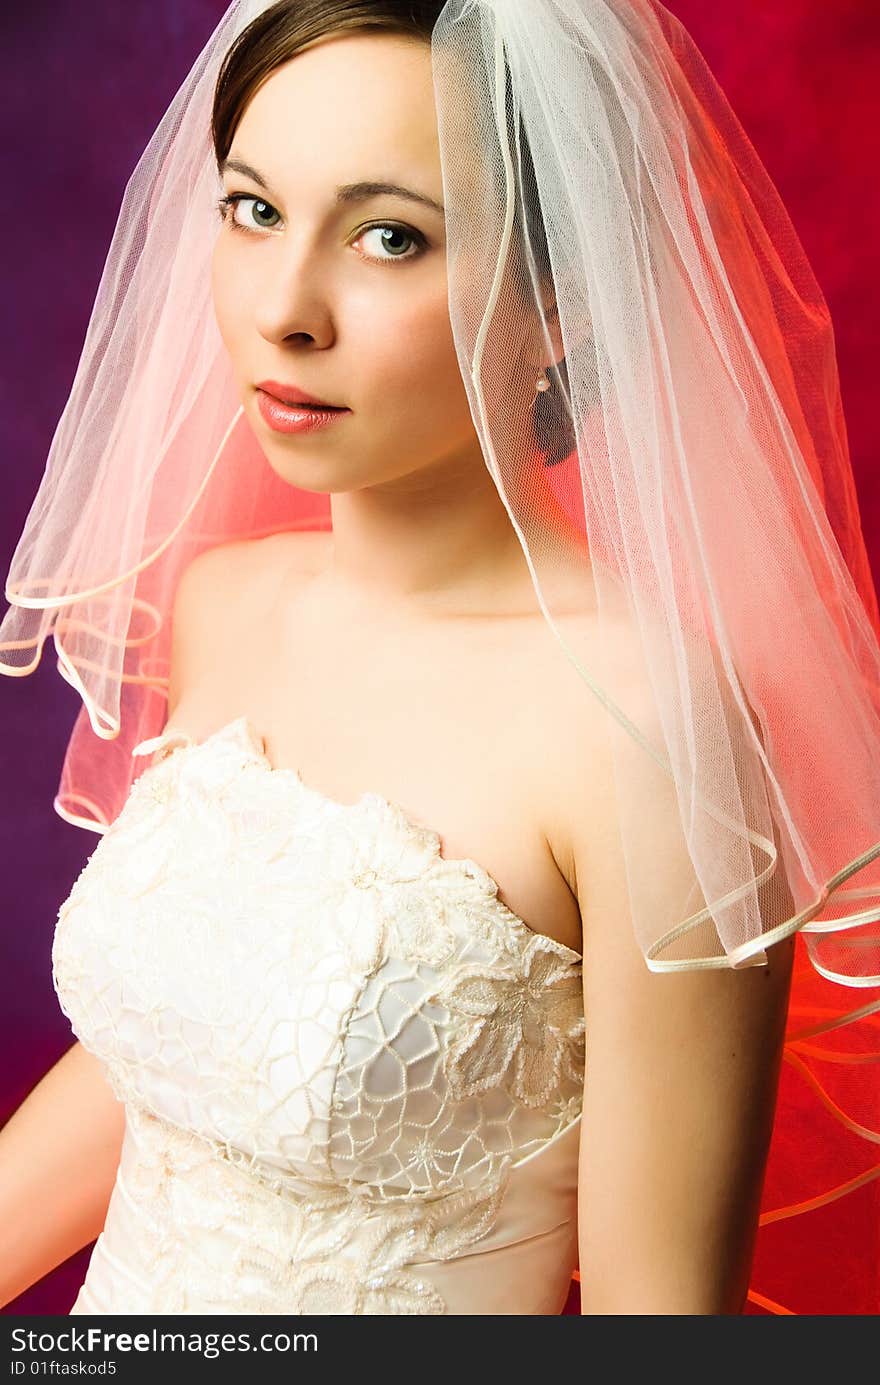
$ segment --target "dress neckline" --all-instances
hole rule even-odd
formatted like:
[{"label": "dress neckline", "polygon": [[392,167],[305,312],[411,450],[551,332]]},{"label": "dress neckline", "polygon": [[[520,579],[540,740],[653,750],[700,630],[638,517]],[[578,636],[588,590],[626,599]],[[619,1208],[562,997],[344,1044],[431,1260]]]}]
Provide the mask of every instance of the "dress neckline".
[{"label": "dress neckline", "polygon": [[286,782],[295,787],[298,792],[323,808],[345,815],[373,808],[396,821],[403,830],[428,844],[433,854],[449,868],[461,871],[481,884],[495,909],[522,934],[524,940],[540,947],[546,945],[572,962],[583,962],[582,954],[559,940],[532,927],[499,898],[499,883],[478,861],[470,857],[448,857],[443,854],[441,834],[435,829],[415,820],[399,803],[371,790],[365,790],[355,800],[347,802],[336,799],[308,783],[297,767],[273,765],[267,753],[264,738],[246,713],[228,721],[200,740],[184,729],[168,725],[157,735],[139,743],[132,749],[132,756],[149,755],[169,744],[176,753],[203,750],[218,742],[231,740],[251,751],[254,763],[278,782]]}]

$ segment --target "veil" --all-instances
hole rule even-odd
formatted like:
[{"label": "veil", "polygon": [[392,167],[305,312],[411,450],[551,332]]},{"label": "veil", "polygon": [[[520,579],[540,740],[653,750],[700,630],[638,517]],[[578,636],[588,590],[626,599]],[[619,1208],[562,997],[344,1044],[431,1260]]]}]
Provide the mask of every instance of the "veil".
[{"label": "veil", "polygon": [[[603,717],[616,775],[613,814],[627,879],[619,926],[631,929],[652,972],[761,965],[775,942],[798,935],[784,1057],[809,1096],[835,1171],[824,1183],[790,1152],[778,1186],[788,1199],[765,1210],[762,1227],[870,1194],[877,1224],[880,1126],[880,614],[859,520],[829,310],[778,193],[692,38],[658,0],[446,0],[431,28],[431,54],[444,187],[449,307],[456,350],[483,456],[523,549],[541,612],[583,684],[584,717]],[[181,571],[198,552],[236,538],[332,526],[328,497],[287,486],[270,470],[247,424],[211,308],[210,268],[219,180],[211,143],[211,106],[225,54],[248,27],[287,7],[234,0],[197,58],[128,181],[70,395],[52,440],[45,472],[9,568],[0,633],[0,673],[30,675],[51,634],[59,671],[81,698],[53,806],[66,821],[102,834],[114,823],[139,769],[132,748],[162,729],[167,704],[171,603]],[[527,341],[543,343],[547,388],[536,388]],[[880,1264],[865,1270],[880,1309]]]}]

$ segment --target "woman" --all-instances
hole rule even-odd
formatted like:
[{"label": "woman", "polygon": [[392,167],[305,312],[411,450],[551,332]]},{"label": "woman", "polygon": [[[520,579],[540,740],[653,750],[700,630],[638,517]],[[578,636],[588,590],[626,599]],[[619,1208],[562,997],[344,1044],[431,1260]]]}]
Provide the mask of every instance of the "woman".
[{"label": "woman", "polygon": [[[125,294],[109,273],[92,331],[92,406],[110,420],[72,536],[59,518],[83,497],[69,485],[13,565],[20,608],[43,610],[19,582],[49,580],[60,669],[84,697],[56,807],[103,837],[59,913],[52,960],[60,1004],[126,1110],[124,1139],[107,1217],[73,1312],[559,1313],[578,1261],[584,1313],[740,1313],[746,1301],[799,929],[830,935],[823,974],[841,923],[877,921],[878,806],[869,786],[880,751],[873,596],[855,514],[834,500],[853,494],[845,457],[803,385],[803,364],[778,348],[787,318],[770,316],[722,158],[679,88],[697,183],[690,206],[713,218],[687,243],[662,81],[683,38],[654,5],[233,5],[172,107],[124,203],[111,269],[126,268]],[[773,645],[755,625],[760,613],[796,616],[812,657],[781,687]],[[863,778],[847,782],[848,818],[817,819],[816,786],[856,746],[869,755]],[[198,97],[209,83],[220,228],[206,245]],[[825,712],[809,780],[775,732],[804,732]],[[603,153],[566,183],[568,130]],[[877,983],[867,950],[836,983]],[[694,252],[722,247],[730,277],[714,276]],[[840,887],[858,867],[867,906]],[[89,727],[107,740],[100,765],[86,741]],[[827,514],[806,487],[827,480]],[[571,74],[569,22],[582,46]]]}]

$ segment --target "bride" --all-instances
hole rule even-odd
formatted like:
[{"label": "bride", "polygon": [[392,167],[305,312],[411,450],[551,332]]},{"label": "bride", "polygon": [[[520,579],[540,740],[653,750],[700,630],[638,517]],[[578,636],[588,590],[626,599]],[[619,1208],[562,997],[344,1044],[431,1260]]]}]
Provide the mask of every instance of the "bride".
[{"label": "bride", "polygon": [[[99,1231],[73,1313],[560,1314],[575,1272],[584,1314],[743,1313],[749,1290],[801,922],[812,920],[794,880],[745,868],[740,897],[760,904],[756,932],[725,931],[701,903],[722,865],[721,839],[685,831],[677,785],[626,726],[660,746],[674,734],[654,679],[666,628],[622,599],[607,530],[585,531],[570,496],[590,505],[571,430],[583,425],[582,457],[616,446],[611,399],[592,375],[592,414],[577,412],[583,360],[601,361],[603,315],[595,298],[590,334],[575,336],[560,304],[578,285],[559,271],[567,208],[544,209],[544,263],[534,222],[496,223],[485,200],[486,136],[476,91],[444,103],[478,34],[442,50],[444,28],[493,18],[517,53],[516,24],[550,6],[234,3],[168,119],[141,186],[156,188],[143,221],[119,230],[165,277],[136,274],[112,311],[132,329],[115,416],[143,426],[118,473],[99,473],[91,531],[115,554],[87,623],[61,619],[60,669],[84,697],[56,807],[102,836],[57,916],[52,979],[77,1041],[3,1132],[23,1233],[1,1284],[6,1302]],[[64,1102],[85,1106],[77,1246],[32,1235],[41,1189],[24,1175],[42,1122]],[[733,683],[699,684],[700,634],[683,618],[681,660],[692,660],[689,697],[727,721],[693,720],[693,751],[724,774],[722,725],[775,756],[778,743],[734,702]],[[217,183],[210,240],[196,238],[182,161],[209,77],[211,150]],[[657,42],[657,6],[583,3],[562,8],[637,51],[638,24]],[[656,256],[647,283],[667,273],[657,205],[646,181],[643,208]],[[492,297],[492,334],[480,333],[485,302],[463,288],[485,275]],[[761,826],[742,758],[736,765],[744,816]],[[594,239],[597,276],[614,302],[613,262]],[[499,235],[520,272],[494,278]],[[783,856],[782,813],[758,839]],[[113,696],[110,633],[125,616]],[[618,88],[607,74],[590,88],[610,107]],[[213,377],[203,367],[213,332],[220,348]],[[768,576],[768,610],[790,597]],[[157,623],[138,637],[128,623],[145,613]],[[485,373],[463,372],[465,342]],[[613,341],[633,351],[634,320]],[[101,1177],[84,1172],[100,1143]]]}]

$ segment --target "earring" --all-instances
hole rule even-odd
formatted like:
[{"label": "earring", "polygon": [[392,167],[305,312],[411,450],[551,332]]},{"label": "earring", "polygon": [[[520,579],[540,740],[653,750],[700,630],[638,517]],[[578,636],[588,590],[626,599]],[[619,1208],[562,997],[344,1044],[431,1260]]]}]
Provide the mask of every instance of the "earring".
[{"label": "earring", "polygon": [[551,382],[543,372],[537,380],[535,388],[537,392],[542,392],[548,390],[551,386]]}]

